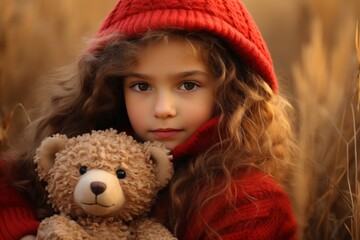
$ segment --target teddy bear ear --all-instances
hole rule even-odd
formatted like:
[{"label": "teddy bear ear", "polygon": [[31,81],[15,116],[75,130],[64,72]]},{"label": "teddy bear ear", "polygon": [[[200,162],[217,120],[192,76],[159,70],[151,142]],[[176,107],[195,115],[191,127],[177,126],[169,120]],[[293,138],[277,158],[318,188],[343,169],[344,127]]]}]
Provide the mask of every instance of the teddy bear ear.
[{"label": "teddy bear ear", "polygon": [[144,142],[144,147],[150,152],[151,156],[151,158],[155,163],[157,167],[156,175],[157,179],[160,183],[160,188],[164,187],[168,184],[172,177],[174,172],[172,162],[172,157],[169,153],[171,152],[165,148],[161,143],[155,142],[149,143],[151,142],[146,142],[145,144]]},{"label": "teddy bear ear", "polygon": [[63,149],[67,143],[68,139],[65,135],[56,134],[55,136],[45,138],[42,142],[40,146],[36,151],[35,160],[34,160],[37,165],[37,169],[40,179],[45,179],[46,176],[48,172],[53,166],[55,162],[55,157],[56,153]]}]

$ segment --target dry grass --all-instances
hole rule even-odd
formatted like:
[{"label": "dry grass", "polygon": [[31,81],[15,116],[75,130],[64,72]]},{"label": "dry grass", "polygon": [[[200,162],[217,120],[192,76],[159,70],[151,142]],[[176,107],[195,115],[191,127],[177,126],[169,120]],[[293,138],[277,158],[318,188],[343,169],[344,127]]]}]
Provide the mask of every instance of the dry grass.
[{"label": "dry grass", "polygon": [[27,118],[29,124],[31,124],[31,121],[28,115],[27,116],[27,112],[23,105],[20,103],[19,103],[15,105],[15,107],[7,114],[5,114],[0,107],[0,152],[7,149],[8,145],[9,134],[9,130],[14,118],[15,114],[18,109],[22,110],[25,114]]},{"label": "dry grass", "polygon": [[306,37],[304,33],[306,29],[304,22],[300,23],[303,12],[303,5],[302,1],[270,0],[272,1],[252,0],[242,0],[253,16],[258,25],[263,36],[271,52],[276,72],[280,79],[286,79],[283,84],[285,83],[290,86],[285,86],[291,88],[292,88],[292,83],[287,80],[290,78],[291,68],[292,64],[297,61],[301,50],[301,45]]},{"label": "dry grass", "polygon": [[18,1],[8,0],[0,0],[0,124],[0,136],[4,135],[5,119],[11,112],[18,103],[22,103],[27,109],[27,114],[23,114],[21,111],[16,111],[8,132],[7,133],[10,141],[15,141],[28,122],[27,115],[32,116],[32,112],[28,110],[33,107],[35,98],[34,91],[39,78],[45,74],[51,71],[56,67],[69,63],[81,48],[84,36],[90,36],[97,28],[101,21],[109,10],[117,0],[104,0],[100,1],[96,0],[63,0],[59,1],[37,0]]},{"label": "dry grass", "polygon": [[357,80],[358,82],[358,100],[357,109],[359,112],[360,108],[360,74],[360,36],[359,25],[359,21],[357,21],[355,37],[355,40],[356,56],[358,64]]},{"label": "dry grass", "polygon": [[323,21],[318,18],[312,22],[311,38],[309,44],[304,47],[300,61],[294,68],[294,76],[299,112],[299,143],[301,151],[296,161],[298,171],[295,183],[297,187],[294,193],[294,205],[297,212],[299,221],[304,229],[302,239],[360,239],[359,204],[358,153],[360,137],[360,113],[357,107],[359,90],[358,80],[355,73],[360,70],[355,59],[355,49],[354,45],[355,31],[355,22],[350,14],[341,21],[341,27],[333,28],[334,37],[329,41],[325,36],[329,34],[323,26]]}]

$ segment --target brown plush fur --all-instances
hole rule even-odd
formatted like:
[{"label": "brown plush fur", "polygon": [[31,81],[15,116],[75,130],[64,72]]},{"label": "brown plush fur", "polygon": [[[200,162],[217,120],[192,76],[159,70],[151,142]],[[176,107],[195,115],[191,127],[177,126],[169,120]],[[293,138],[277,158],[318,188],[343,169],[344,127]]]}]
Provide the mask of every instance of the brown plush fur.
[{"label": "brown plush fur", "polygon": [[[145,239],[175,239],[165,227],[151,220],[146,218],[146,213],[150,210],[159,189],[165,186],[170,179],[173,173],[170,157],[164,146],[158,143],[138,143],[131,137],[123,133],[118,133],[114,130],[95,131],[69,139],[64,135],[56,135],[46,138],[38,149],[35,157],[35,161],[40,179],[46,181],[49,202],[59,214],[46,219],[42,222],[38,231],[37,239]],[[99,188],[92,188],[93,184],[98,184],[106,185],[103,193],[95,193]],[[117,170],[125,171],[126,176],[117,178]]]}]

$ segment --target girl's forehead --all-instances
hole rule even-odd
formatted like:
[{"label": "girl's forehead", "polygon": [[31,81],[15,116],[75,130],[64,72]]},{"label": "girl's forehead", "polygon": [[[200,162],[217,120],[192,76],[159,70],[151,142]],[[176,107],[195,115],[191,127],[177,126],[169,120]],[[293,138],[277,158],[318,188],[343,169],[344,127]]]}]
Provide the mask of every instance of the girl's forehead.
[{"label": "girl's forehead", "polygon": [[198,70],[208,72],[207,65],[206,63],[198,52],[196,48],[191,45],[186,41],[172,40],[174,41],[159,42],[152,44],[148,45],[142,49],[138,52],[136,64],[131,67],[138,69],[136,71],[150,72],[153,70],[159,71],[159,67],[161,70],[161,72],[175,72],[193,70]]},{"label": "girl's forehead", "polygon": [[140,54],[145,53],[152,53],[150,54],[159,53],[164,53],[175,54],[188,55],[197,56],[197,51],[195,47],[191,44],[188,42],[184,40],[168,40],[170,41],[162,42],[158,42],[151,44],[148,45],[143,48],[143,51],[140,51]]}]

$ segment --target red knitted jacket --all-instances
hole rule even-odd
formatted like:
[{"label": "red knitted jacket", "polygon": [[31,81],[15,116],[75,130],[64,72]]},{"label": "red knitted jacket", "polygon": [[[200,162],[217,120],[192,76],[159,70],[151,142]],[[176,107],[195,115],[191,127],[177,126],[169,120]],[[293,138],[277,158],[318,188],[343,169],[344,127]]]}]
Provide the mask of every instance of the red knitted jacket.
[{"label": "red knitted jacket", "polygon": [[[235,180],[237,193],[236,201],[231,205],[224,202],[223,196],[220,196],[208,203],[203,212],[202,217],[204,221],[224,239],[228,240],[249,239],[296,239],[297,227],[293,214],[290,200],[282,187],[270,177],[259,171],[253,171],[249,173],[241,172],[237,175]],[[36,234],[39,223],[35,218],[30,208],[21,196],[15,189],[11,187],[3,172],[5,166],[4,161],[0,161],[0,240],[15,240],[27,234]],[[212,134],[218,119],[212,119],[198,130],[188,141],[174,149],[173,153],[175,161],[184,157],[196,155],[200,151],[204,150],[212,144]],[[194,216],[191,221],[187,224],[184,239],[188,240],[197,239],[212,239],[206,232],[202,221],[198,217]]]},{"label": "red knitted jacket", "polygon": [[6,161],[0,160],[0,240],[17,240],[24,236],[29,234],[36,235],[37,229],[39,225],[39,221],[36,220],[32,211],[32,210],[16,189],[12,187],[7,177]]},{"label": "red knitted jacket", "polygon": [[[225,203],[223,196],[218,197],[207,205],[202,213],[203,220],[224,239],[229,240],[249,239],[266,240],[280,240],[296,239],[297,233],[297,226],[292,211],[292,207],[288,197],[281,187],[271,178],[260,172],[255,171],[248,174],[244,172],[238,174],[236,181],[236,200],[232,205]],[[184,239],[188,240],[195,239],[214,239],[205,231],[205,227],[202,220],[195,217],[187,226]]]}]

